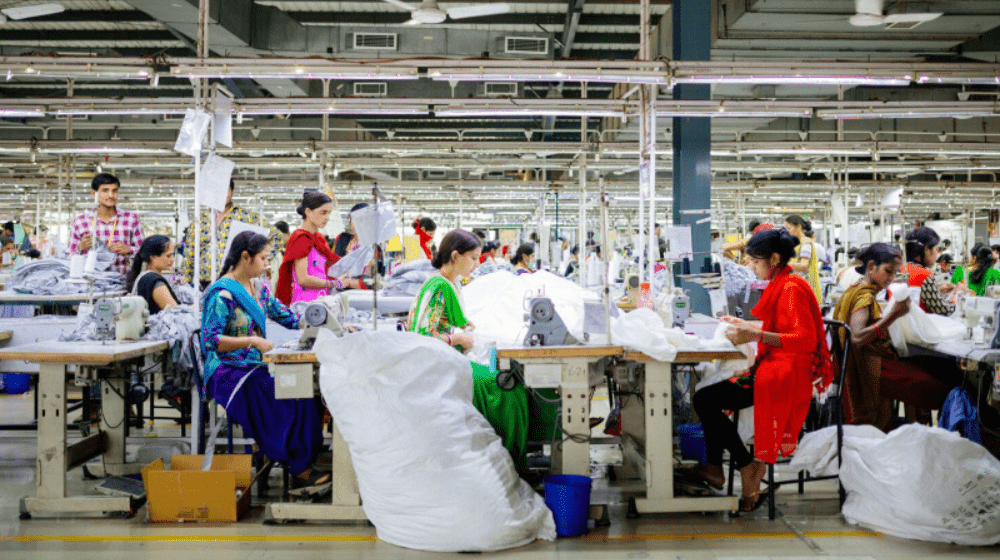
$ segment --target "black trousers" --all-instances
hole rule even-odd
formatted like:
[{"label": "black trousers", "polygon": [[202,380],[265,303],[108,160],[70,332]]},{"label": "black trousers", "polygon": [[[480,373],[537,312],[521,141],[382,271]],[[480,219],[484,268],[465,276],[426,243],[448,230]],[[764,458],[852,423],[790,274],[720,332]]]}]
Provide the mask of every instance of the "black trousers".
[{"label": "black trousers", "polygon": [[708,386],[696,392],[693,398],[693,406],[703,426],[707,451],[707,461],[709,465],[722,466],[723,449],[728,449],[738,468],[742,468],[752,463],[754,459],[741,440],[736,425],[723,411],[744,409],[753,406],[753,390],[742,387],[728,380]]}]

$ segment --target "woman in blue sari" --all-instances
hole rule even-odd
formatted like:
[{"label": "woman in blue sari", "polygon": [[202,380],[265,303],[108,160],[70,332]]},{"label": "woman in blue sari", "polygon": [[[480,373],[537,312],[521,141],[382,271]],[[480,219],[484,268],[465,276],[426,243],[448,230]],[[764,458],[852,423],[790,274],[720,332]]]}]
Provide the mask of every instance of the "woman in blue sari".
[{"label": "woman in blue sari", "polygon": [[274,345],[266,340],[265,324],[268,317],[289,329],[299,329],[300,317],[272,296],[268,289],[256,282],[269,267],[269,243],[267,237],[244,231],[234,238],[218,280],[208,288],[205,296],[202,317],[202,338],[205,357],[204,388],[211,397],[224,406],[230,418],[240,424],[268,458],[287,465],[296,486],[309,486],[326,482],[330,476],[313,471],[311,464],[322,447],[322,406],[315,398],[283,400],[275,399],[274,381],[262,361],[262,354],[272,349]]}]

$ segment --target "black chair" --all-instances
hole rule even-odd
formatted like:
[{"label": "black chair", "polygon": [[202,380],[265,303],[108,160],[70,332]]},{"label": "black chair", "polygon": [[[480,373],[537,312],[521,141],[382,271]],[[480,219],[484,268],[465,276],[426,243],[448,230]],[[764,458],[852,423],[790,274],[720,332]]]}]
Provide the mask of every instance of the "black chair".
[{"label": "black chair", "polygon": [[[842,462],[843,432],[843,392],[851,334],[850,328],[846,324],[825,318],[824,323],[832,360],[835,368],[835,375],[838,380],[836,392],[830,387],[825,405],[820,405],[814,398],[801,435],[805,433],[833,425],[837,425],[837,450],[838,470]],[[804,470],[798,472],[797,479],[777,482],[774,479],[774,465],[768,465],[768,519],[772,520],[776,518],[775,494],[781,485],[796,483],[800,494],[804,494],[804,483],[839,478],[837,475],[813,476]],[[734,490],[735,465],[731,457],[728,479],[728,495],[733,495]],[[846,495],[843,485],[838,483],[839,507],[842,508]],[[740,410],[734,411],[733,422],[738,423]],[[788,463],[791,459],[785,458],[777,462]]]}]

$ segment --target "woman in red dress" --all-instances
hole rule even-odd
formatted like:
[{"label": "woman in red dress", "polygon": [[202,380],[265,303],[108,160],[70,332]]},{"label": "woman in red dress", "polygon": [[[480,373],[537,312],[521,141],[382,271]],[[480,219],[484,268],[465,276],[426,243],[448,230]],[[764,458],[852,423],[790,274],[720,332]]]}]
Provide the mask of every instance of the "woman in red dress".
[{"label": "woman in red dress", "polygon": [[[808,411],[814,386],[824,389],[832,380],[832,364],[826,341],[822,316],[814,293],[806,280],[792,273],[788,264],[799,241],[785,230],[763,230],[752,237],[745,248],[750,260],[750,267],[760,279],[770,281],[752,314],[763,322],[750,322],[731,317],[722,318],[732,326],[726,336],[736,345],[757,342],[758,357],[749,371],[733,378],[704,388],[694,395],[693,403],[704,430],[708,460],[690,472],[720,489],[725,481],[722,463],[722,449],[728,449],[741,473],[742,483],[741,511],[750,512],[766,501],[767,493],[760,490],[761,482],[767,471],[767,464],[793,452]],[[754,406],[754,455],[750,454],[742,442],[736,426],[724,411],[741,409]]]}]

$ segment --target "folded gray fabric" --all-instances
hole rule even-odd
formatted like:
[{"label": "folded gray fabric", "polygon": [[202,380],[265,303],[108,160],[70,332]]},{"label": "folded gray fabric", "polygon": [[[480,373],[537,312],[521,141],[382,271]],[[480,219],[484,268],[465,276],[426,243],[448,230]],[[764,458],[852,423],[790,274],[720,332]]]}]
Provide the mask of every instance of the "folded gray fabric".
[{"label": "folded gray fabric", "polygon": [[167,309],[151,316],[149,322],[149,331],[143,336],[143,340],[164,340],[179,343],[179,355],[175,355],[175,359],[180,366],[186,368],[192,368],[190,352],[190,340],[191,334],[200,328],[200,315],[195,308],[183,306],[178,306]]},{"label": "folded gray fabric", "polygon": [[387,296],[416,296],[425,282],[437,272],[429,260],[421,259],[403,264],[396,268],[386,280],[385,287],[381,294]]},{"label": "folded gray fabric", "polygon": [[[90,290],[89,284],[82,282],[66,282],[70,272],[70,259],[50,257],[20,265],[13,270],[8,288],[18,293],[50,296],[87,294]],[[94,293],[116,292],[124,290],[124,276],[114,271],[108,270],[116,256],[101,245],[94,249],[98,254],[94,277]]]}]

